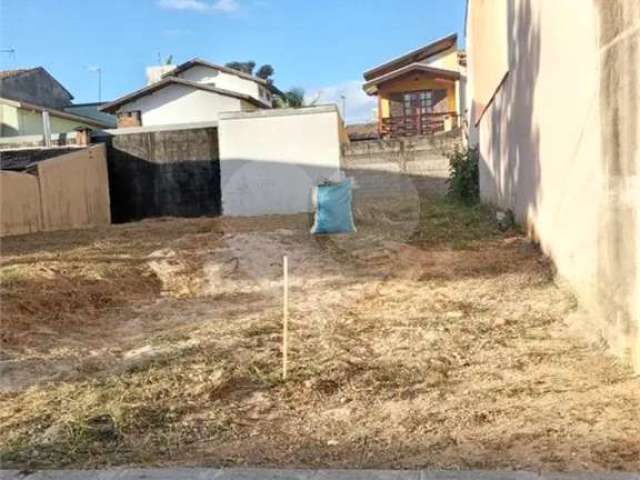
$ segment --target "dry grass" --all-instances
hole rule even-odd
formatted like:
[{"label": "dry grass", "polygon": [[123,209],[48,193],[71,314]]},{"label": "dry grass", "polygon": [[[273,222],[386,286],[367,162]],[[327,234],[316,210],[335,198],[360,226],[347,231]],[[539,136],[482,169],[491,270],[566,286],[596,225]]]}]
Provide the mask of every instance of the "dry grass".
[{"label": "dry grass", "polygon": [[[0,457],[4,467],[93,467],[111,465],[241,465],[293,467],[373,467],[516,468],[558,470],[640,470],[640,383],[602,350],[569,335],[562,319],[575,307],[572,297],[555,286],[549,263],[516,232],[498,232],[487,210],[431,201],[423,203],[418,221],[403,225],[399,208],[383,215],[358,212],[359,234],[349,238],[309,238],[306,216],[235,220],[168,220],[79,232],[32,236],[4,242],[2,278],[3,321],[11,334],[3,356],[13,365],[13,377],[21,374],[31,381],[14,383],[0,397]],[[291,379],[280,381],[280,335],[279,258],[284,251],[291,257]],[[65,365],[64,376],[56,366]]]}]

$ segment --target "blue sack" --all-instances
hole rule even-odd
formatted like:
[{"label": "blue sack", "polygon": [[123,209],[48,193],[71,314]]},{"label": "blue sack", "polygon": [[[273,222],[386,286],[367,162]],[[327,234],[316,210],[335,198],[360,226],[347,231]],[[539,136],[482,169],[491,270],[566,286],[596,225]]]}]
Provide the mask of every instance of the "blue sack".
[{"label": "blue sack", "polygon": [[352,233],[356,231],[353,221],[352,212],[352,181],[349,179],[339,183],[329,183],[316,186],[313,193],[313,199],[316,206],[315,219],[314,224],[311,230],[311,234],[337,234]]}]

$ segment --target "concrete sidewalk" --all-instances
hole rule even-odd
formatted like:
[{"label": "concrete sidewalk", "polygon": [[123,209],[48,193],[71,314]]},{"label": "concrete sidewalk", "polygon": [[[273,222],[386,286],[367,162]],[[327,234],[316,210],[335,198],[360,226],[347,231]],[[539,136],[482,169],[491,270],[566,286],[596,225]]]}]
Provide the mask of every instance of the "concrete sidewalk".
[{"label": "concrete sidewalk", "polygon": [[640,474],[636,473],[543,473],[500,471],[432,471],[428,470],[406,471],[362,470],[283,470],[261,469],[193,469],[184,468],[168,469],[125,469],[103,470],[53,470],[31,471],[0,470],[0,480],[162,480],[311,480],[640,480]]}]

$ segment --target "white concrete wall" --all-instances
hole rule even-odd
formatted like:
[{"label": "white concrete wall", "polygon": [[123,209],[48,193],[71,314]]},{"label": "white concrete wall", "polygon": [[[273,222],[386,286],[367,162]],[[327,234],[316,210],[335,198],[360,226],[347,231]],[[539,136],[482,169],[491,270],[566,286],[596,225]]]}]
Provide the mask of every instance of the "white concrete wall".
[{"label": "white concrete wall", "polygon": [[239,76],[220,71],[204,66],[197,65],[178,74],[177,76],[193,82],[209,84],[219,88],[248,95],[260,100],[267,101],[264,95],[265,89],[261,89],[259,84],[254,81],[239,77]]},{"label": "white concrete wall", "polygon": [[[568,281],[586,314],[580,321],[580,329],[606,339],[613,351],[640,370],[640,176],[640,73],[640,4],[635,0],[600,0],[586,3],[576,10],[574,0],[508,0],[509,73],[482,117],[479,124],[480,168],[480,187],[483,200],[512,210],[555,263],[560,276]],[[476,58],[469,63],[476,69],[489,68],[495,73],[491,60],[498,47],[469,52],[488,59]],[[467,25],[472,38],[501,27],[490,24],[493,15],[478,16],[486,21]],[[487,92],[475,90],[475,105],[482,105]],[[489,73],[474,71],[473,79],[488,78]],[[471,1],[472,6],[482,5],[483,1]]]},{"label": "white concrete wall", "polygon": [[141,110],[142,116],[142,126],[149,126],[201,122],[217,121],[219,112],[239,111],[248,109],[242,100],[215,93],[175,84],[168,86],[120,107],[117,112]]},{"label": "white concrete wall", "polygon": [[221,115],[219,123],[219,137],[223,214],[234,216],[299,213],[312,211],[311,193],[314,186],[326,179],[340,180],[341,139],[339,114],[335,105],[300,109],[266,110],[250,113],[228,113]]}]

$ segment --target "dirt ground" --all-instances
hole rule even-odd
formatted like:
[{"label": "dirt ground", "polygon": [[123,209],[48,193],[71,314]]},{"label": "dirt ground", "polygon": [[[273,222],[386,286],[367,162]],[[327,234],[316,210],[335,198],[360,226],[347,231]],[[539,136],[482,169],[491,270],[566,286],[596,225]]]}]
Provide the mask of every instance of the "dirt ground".
[{"label": "dirt ground", "polygon": [[[604,346],[588,343],[570,333],[566,320],[577,307],[571,295],[556,285],[551,264],[516,231],[499,232],[487,210],[424,197],[408,207],[388,201],[382,206],[356,208],[357,233],[346,237],[313,237],[308,234],[309,216],[232,219],[164,219],[79,231],[38,234],[6,239],[2,242],[1,293],[2,333],[0,413],[0,458],[3,468],[204,465],[351,468],[456,468],[559,470],[640,470],[640,380],[606,353]],[[290,377],[281,380],[282,255],[290,262]]]}]

